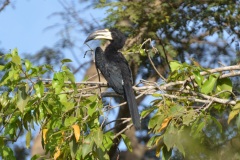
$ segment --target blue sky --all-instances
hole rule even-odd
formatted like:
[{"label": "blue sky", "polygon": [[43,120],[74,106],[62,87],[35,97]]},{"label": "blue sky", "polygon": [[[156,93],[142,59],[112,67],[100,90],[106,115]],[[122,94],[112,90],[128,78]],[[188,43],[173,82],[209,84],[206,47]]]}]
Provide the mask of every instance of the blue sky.
[{"label": "blue sky", "polygon": [[43,30],[47,27],[53,24],[57,21],[56,17],[54,18],[48,18],[51,13],[62,10],[62,8],[58,1],[46,0],[37,1],[33,0],[23,0],[19,1],[14,1],[11,5],[6,7],[0,14],[0,19],[1,23],[0,28],[0,48],[3,49],[3,48],[7,51],[17,47],[20,53],[26,52],[29,53],[34,53],[39,50],[44,46],[52,46],[56,42],[57,38],[56,31],[52,30]]},{"label": "blue sky", "polygon": [[[40,50],[45,46],[48,47],[52,47],[61,37],[56,33],[60,30],[57,28],[48,29],[46,28],[55,24],[63,24],[64,22],[58,16],[49,16],[55,12],[63,11],[63,7],[61,5],[58,0],[23,0],[19,1],[14,1],[1,12],[0,13],[0,23],[1,21],[0,30],[0,49],[4,49],[5,52],[11,49],[18,48],[19,53],[35,53]],[[82,17],[91,18],[96,18],[103,17],[105,11],[101,10],[97,10],[92,8],[80,14]],[[84,38],[83,35],[75,35],[80,37],[79,43],[79,47],[84,47],[83,42]],[[92,17],[92,15],[97,16],[99,17]],[[81,4],[75,3],[78,4],[81,8]],[[82,5],[87,5],[84,2]],[[98,23],[101,23],[100,19]]]}]

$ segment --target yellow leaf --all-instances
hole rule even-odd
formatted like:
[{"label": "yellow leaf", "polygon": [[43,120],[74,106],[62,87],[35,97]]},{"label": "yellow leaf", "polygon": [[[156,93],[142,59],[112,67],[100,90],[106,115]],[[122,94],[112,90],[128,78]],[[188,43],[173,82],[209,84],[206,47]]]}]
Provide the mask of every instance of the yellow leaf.
[{"label": "yellow leaf", "polygon": [[80,137],[80,128],[77,124],[73,124],[75,125],[72,125],[72,128],[74,129],[74,133],[77,143]]},{"label": "yellow leaf", "polygon": [[155,157],[160,157],[160,155],[161,151],[160,153],[162,145],[158,145],[160,144],[160,140],[162,140],[162,136],[160,136],[156,141],[155,145],[157,146],[155,155],[157,156]]},{"label": "yellow leaf", "polygon": [[239,114],[240,110],[238,109],[236,110],[232,110],[229,115],[228,120],[228,125],[232,119],[238,114]]},{"label": "yellow leaf", "polygon": [[161,152],[161,147],[163,146],[159,145],[158,145],[156,149],[156,154],[155,152],[156,157],[160,157],[160,152],[161,154],[160,150]]},{"label": "yellow leaf", "polygon": [[54,160],[55,160],[59,157],[61,153],[59,147],[56,147],[56,152],[54,154]]},{"label": "yellow leaf", "polygon": [[31,140],[31,130],[29,130],[26,135],[26,148],[29,149]]},{"label": "yellow leaf", "polygon": [[161,125],[160,129],[158,131],[160,132],[167,127],[168,124],[172,118],[173,117],[169,117],[164,119],[162,124]]},{"label": "yellow leaf", "polygon": [[43,141],[44,139],[44,144],[46,144],[46,134],[48,130],[49,129],[43,129],[42,131]]},{"label": "yellow leaf", "polygon": [[231,109],[235,110],[240,109],[240,102],[236,102],[238,103]]},{"label": "yellow leaf", "polygon": [[61,132],[62,134],[61,142],[63,143],[64,141],[65,132],[63,131]]},{"label": "yellow leaf", "polygon": [[200,67],[201,65],[193,58],[190,59],[195,66]]}]

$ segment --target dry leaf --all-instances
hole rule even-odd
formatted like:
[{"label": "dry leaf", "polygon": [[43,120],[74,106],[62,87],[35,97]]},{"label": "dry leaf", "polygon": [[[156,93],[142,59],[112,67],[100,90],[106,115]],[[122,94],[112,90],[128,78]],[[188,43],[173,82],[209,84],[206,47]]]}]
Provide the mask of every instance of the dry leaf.
[{"label": "dry leaf", "polygon": [[46,134],[48,130],[49,129],[43,129],[42,131],[43,141],[44,139],[44,144],[46,144]]},{"label": "dry leaf", "polygon": [[160,129],[158,131],[160,132],[167,127],[168,124],[172,118],[173,117],[168,117],[167,119],[166,117],[161,125]]},{"label": "dry leaf", "polygon": [[228,120],[228,125],[232,119],[238,114],[239,114],[240,110],[238,109],[236,110],[232,110],[229,115]]},{"label": "dry leaf", "polygon": [[72,128],[74,129],[74,133],[77,143],[79,141],[80,135],[80,128],[77,124],[73,124],[75,125],[72,125]]},{"label": "dry leaf", "polygon": [[54,154],[54,160],[55,160],[59,157],[61,153],[59,147],[56,147],[56,152]]}]

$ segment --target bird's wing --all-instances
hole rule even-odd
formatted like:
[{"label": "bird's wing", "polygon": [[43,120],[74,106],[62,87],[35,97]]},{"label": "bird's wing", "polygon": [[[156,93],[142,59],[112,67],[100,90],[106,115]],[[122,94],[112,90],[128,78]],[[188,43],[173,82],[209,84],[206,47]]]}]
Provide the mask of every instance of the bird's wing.
[{"label": "bird's wing", "polygon": [[124,96],[127,101],[129,108],[133,123],[136,129],[140,129],[141,128],[140,117],[138,110],[138,107],[136,101],[134,92],[132,88],[132,74],[127,61],[121,53],[119,53],[119,65],[121,69],[121,73],[123,80],[123,82]]},{"label": "bird's wing", "polygon": [[115,92],[119,94],[123,95],[123,87],[122,85],[123,81],[121,73],[121,69],[119,67],[117,63],[116,65],[116,61],[113,61],[109,62],[106,58],[103,51],[100,47],[97,47],[95,53],[95,60],[96,66],[101,72],[104,77],[108,83],[110,87],[112,87]]},{"label": "bird's wing", "polygon": [[[118,59],[120,64],[119,64],[121,71],[122,75],[126,76],[125,77],[125,80],[128,81],[132,82],[130,83],[133,84],[133,79],[131,70],[127,61],[124,56],[123,56],[121,52],[118,52],[119,57]],[[123,78],[124,80],[124,77]]]}]

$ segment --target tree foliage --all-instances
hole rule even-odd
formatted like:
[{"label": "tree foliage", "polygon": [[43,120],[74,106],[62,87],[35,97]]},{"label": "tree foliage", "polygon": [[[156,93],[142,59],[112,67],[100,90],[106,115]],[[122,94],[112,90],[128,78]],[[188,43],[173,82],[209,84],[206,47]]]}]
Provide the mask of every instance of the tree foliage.
[{"label": "tree foliage", "polygon": [[[239,1],[181,1],[162,1],[153,0],[149,1],[129,1],[101,2],[95,5],[100,8],[104,7],[108,9],[105,21],[107,27],[117,27],[129,36],[123,52],[129,60],[134,76],[142,79],[134,89],[140,102],[148,95],[154,98],[147,106],[142,106],[141,114],[142,120],[142,131],[139,131],[139,140],[144,146],[144,152],[147,156],[160,157],[164,159],[174,158],[179,159],[225,159],[230,157],[237,160],[240,156],[238,150],[240,146],[237,142],[239,138],[240,109],[239,90],[235,85],[236,81],[240,74],[240,65],[231,65],[239,61],[239,51],[235,45],[239,39]],[[1,92],[0,101],[0,156],[14,160],[14,154],[7,142],[15,142],[25,132],[26,145],[29,149],[33,131],[38,124],[41,128],[42,138],[42,144],[45,150],[53,159],[113,159],[114,154],[118,153],[116,149],[122,138],[129,151],[136,153],[137,148],[127,133],[132,126],[130,118],[126,118],[119,114],[115,124],[108,128],[109,124],[107,114],[113,107],[105,104],[101,101],[102,97],[111,97],[117,95],[111,92],[101,92],[100,87],[107,87],[106,83],[86,80],[81,82],[75,82],[74,75],[67,65],[72,60],[68,59],[61,60],[59,69],[55,69],[50,65],[42,65],[36,66],[28,60],[20,58],[16,49],[10,53],[3,56],[5,64],[0,65],[1,71],[3,75],[0,81]],[[52,78],[43,78],[52,73]],[[70,16],[76,15],[72,9]],[[122,108],[125,103],[121,103],[118,107]],[[38,159],[38,154],[31,159]],[[210,67],[220,67],[213,69],[205,68]]]},{"label": "tree foliage", "polygon": [[[97,96],[86,97],[77,91],[82,90],[83,86],[76,84],[74,76],[64,63],[70,62],[69,58],[61,61],[62,65],[60,71],[53,71],[50,65],[34,66],[29,60],[21,60],[18,55],[17,50],[13,50],[11,54],[4,55],[4,59],[8,62],[0,69],[5,73],[1,80],[2,93],[1,96],[1,143],[3,144],[7,141],[16,141],[22,131],[26,131],[26,146],[28,149],[30,145],[31,133],[34,129],[35,124],[39,124],[43,133],[43,145],[47,152],[48,152],[56,158],[61,156],[63,159],[74,158],[76,156],[82,159],[89,157],[106,157],[105,153],[111,143],[111,133],[103,134],[98,118],[102,113],[102,106],[101,102]],[[4,145],[1,145],[1,155],[5,158],[13,158],[13,151]],[[42,79],[43,75],[49,71],[55,72],[52,80]]]}]

